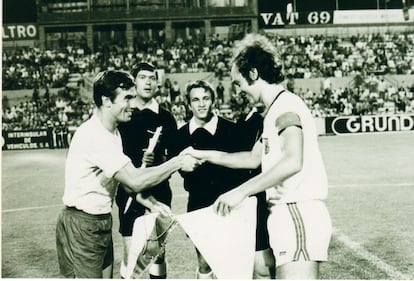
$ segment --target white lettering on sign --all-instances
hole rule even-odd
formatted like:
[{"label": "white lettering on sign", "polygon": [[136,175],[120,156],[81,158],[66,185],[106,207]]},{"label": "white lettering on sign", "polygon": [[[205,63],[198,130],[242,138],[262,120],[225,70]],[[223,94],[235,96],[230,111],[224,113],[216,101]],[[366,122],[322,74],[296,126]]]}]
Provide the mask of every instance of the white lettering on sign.
[{"label": "white lettering on sign", "polygon": [[377,115],[373,116],[354,116],[338,117],[333,120],[331,126],[332,130],[335,134],[354,133],[361,133],[395,131],[407,131],[414,130],[414,116],[410,115]]},{"label": "white lettering on sign", "polygon": [[3,40],[7,41],[8,40],[18,40],[29,39],[33,39],[37,38],[38,35],[37,26],[33,24],[18,24],[14,25],[3,25],[3,27],[2,32],[3,32],[2,36]]},{"label": "white lettering on sign", "polygon": [[287,25],[306,24],[310,24],[314,25],[319,24],[327,24],[332,22],[332,14],[328,11],[323,11],[301,12],[293,12],[289,10],[285,13],[277,12],[260,12],[259,14],[265,26],[282,26]]},{"label": "white lettering on sign", "polygon": [[361,124],[357,123],[357,118],[355,117],[350,117],[346,123],[346,128],[350,131],[348,132],[354,133],[359,131],[360,129],[360,125]]},{"label": "white lettering on sign", "polygon": [[[263,20],[266,25],[273,25],[271,26],[280,25],[285,25],[285,23],[284,21],[281,13],[262,13],[260,14]],[[273,17],[273,21],[272,19]]]},{"label": "white lettering on sign", "polygon": [[331,17],[329,12],[325,11],[319,12],[315,11],[308,13],[308,22],[311,24],[326,24],[330,22]]}]

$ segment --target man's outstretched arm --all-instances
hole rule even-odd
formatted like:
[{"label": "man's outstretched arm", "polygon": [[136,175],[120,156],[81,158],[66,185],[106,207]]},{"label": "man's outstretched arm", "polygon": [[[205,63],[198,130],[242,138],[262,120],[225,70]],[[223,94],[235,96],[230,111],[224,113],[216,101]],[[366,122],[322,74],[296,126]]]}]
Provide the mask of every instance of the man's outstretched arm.
[{"label": "man's outstretched arm", "polygon": [[233,152],[227,152],[211,150],[197,150],[191,147],[187,148],[180,153],[182,155],[188,154],[198,159],[222,166],[235,169],[254,169],[260,166],[261,162],[261,157],[262,145],[260,141],[257,141],[252,150],[253,151]]},{"label": "man's outstretched arm", "polygon": [[158,184],[167,179],[175,172],[179,170],[186,171],[192,171],[199,165],[199,161],[193,157],[189,155],[179,155],[162,164],[161,165],[147,168],[135,168],[132,163],[129,163],[123,167],[115,173],[114,178],[118,181],[123,184],[126,191],[130,193],[143,191],[153,186]]}]

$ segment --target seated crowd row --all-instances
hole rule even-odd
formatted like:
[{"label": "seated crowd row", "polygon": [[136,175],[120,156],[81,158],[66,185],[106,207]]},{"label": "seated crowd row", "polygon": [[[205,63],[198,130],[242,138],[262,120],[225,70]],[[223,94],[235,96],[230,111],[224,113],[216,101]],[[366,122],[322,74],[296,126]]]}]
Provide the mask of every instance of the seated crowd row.
[{"label": "seated crowd row", "polygon": [[[309,89],[296,88],[292,90],[287,82],[287,88],[299,95],[304,99],[315,117],[321,117],[349,115],[414,113],[414,83],[405,85],[395,86],[382,77],[371,75],[350,87],[342,88],[335,88],[329,83],[325,84],[320,91],[316,92]],[[39,89],[34,89],[32,97],[29,97],[17,104],[11,104],[5,95],[3,99],[2,130],[18,130],[48,128],[55,128],[61,126],[71,126],[76,127],[91,116],[94,107],[92,101],[76,90],[66,87],[52,95],[47,88],[40,93]],[[217,96],[216,113],[228,119],[235,121],[245,117],[252,108],[247,96],[236,92],[232,86],[228,89],[224,88],[223,83],[219,82],[216,89]],[[185,101],[184,93],[174,80],[173,86],[168,86],[169,82],[159,87],[157,97],[159,104],[171,112],[179,125],[190,119],[190,111]]]},{"label": "seated crowd row", "polygon": [[[166,43],[155,40],[143,40],[133,48],[115,46],[101,46],[99,50],[94,53],[87,48],[69,46],[60,50],[41,50],[37,48],[12,50],[3,50],[3,90],[26,89],[32,89],[36,87],[62,87],[68,83],[69,73],[89,73],[94,76],[97,69],[130,69],[136,62],[143,61],[150,62],[160,69],[164,69],[166,73],[189,72],[214,72],[219,79],[228,74],[231,51],[234,42],[217,36],[208,44],[190,36],[184,39],[180,38],[171,43]],[[367,34],[345,37],[329,35],[301,36],[291,36],[269,35],[280,52],[281,62],[284,67],[286,76],[294,78],[339,77],[352,76],[357,73],[381,75],[392,74],[414,74],[414,34],[388,33],[390,34]]]}]

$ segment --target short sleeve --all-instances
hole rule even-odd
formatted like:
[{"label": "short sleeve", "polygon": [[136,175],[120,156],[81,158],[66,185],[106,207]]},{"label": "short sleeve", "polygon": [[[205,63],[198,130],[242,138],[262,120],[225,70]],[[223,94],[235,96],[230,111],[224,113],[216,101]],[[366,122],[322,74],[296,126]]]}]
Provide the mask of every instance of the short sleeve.
[{"label": "short sleeve", "polygon": [[297,127],[302,128],[302,124],[300,118],[298,114],[293,112],[286,112],[279,116],[276,120],[276,125],[275,123],[278,133],[278,135],[281,135],[285,129],[286,130],[289,127],[293,126]]}]

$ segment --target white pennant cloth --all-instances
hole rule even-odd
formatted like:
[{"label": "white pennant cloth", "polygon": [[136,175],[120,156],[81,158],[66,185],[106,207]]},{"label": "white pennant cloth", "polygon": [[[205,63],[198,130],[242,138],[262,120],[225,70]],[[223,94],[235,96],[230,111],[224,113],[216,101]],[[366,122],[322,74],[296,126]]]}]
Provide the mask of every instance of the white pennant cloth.
[{"label": "white pennant cloth", "polygon": [[[191,212],[175,216],[175,218],[211,267],[215,275],[219,279],[252,279],[254,262],[256,231],[256,206],[257,202],[255,196],[247,199],[237,208],[228,215],[224,217],[217,215],[214,211],[212,206],[204,208]],[[130,250],[128,254],[128,263],[125,277],[129,279],[133,277],[134,271],[138,258],[147,242],[148,238],[155,226],[157,215],[155,213],[138,217],[135,221],[134,225]]]},{"label": "white pennant cloth", "polygon": [[176,216],[176,218],[181,226],[201,253],[218,279],[252,279],[254,262],[255,249],[256,217],[256,198],[252,197],[245,200],[238,208],[234,210],[228,215],[224,217],[217,215],[211,206],[188,213]]}]

